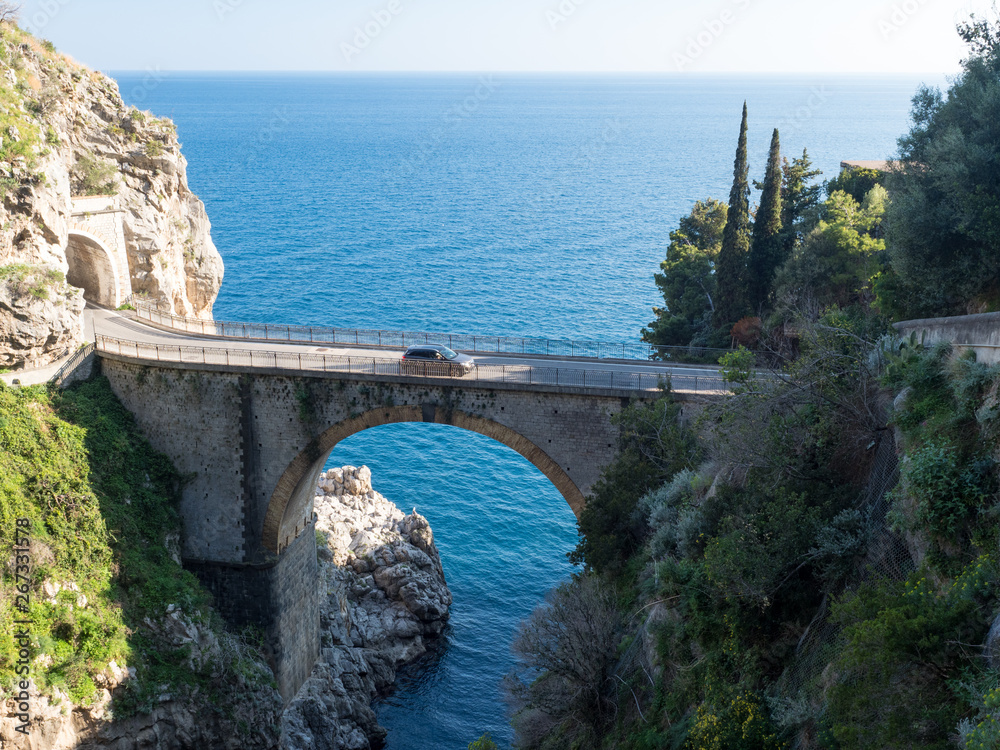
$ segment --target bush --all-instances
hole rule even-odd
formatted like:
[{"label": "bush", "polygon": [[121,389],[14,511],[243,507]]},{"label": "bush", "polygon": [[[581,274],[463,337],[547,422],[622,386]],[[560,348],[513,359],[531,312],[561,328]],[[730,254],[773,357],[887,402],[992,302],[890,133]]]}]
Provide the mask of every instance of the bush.
[{"label": "bush", "polygon": [[960,451],[954,446],[942,441],[930,441],[925,445],[910,452],[908,462],[904,463],[900,484],[893,493],[897,507],[908,498],[914,500],[913,512],[909,514],[897,513],[897,525],[909,530],[928,530],[939,537],[950,540],[956,539],[964,526],[993,495],[997,490],[993,460],[988,455],[963,461]]},{"label": "bush", "polygon": [[579,521],[581,541],[570,557],[576,563],[585,563],[597,571],[616,570],[635,552],[647,531],[645,520],[636,516],[636,508],[640,498],[679,472],[692,466],[699,460],[700,452],[694,433],[680,422],[680,407],[667,392],[653,403],[633,403],[613,419],[621,431],[618,456],[604,472],[596,484]]},{"label": "bush", "polygon": [[780,741],[772,721],[756,696],[744,692],[719,709],[706,703],[698,707],[696,720],[690,732],[687,747],[693,750],[779,750],[787,747],[786,743]]},{"label": "bush", "polygon": [[89,196],[96,195],[111,195],[116,194],[118,190],[116,177],[118,168],[112,163],[99,158],[88,155],[81,155],[78,159],[72,173],[75,192],[79,195]]},{"label": "bush", "polygon": [[521,665],[521,675],[511,675],[505,683],[516,711],[513,723],[518,733],[520,747],[533,747],[534,727],[561,726],[572,737],[598,733],[614,718],[616,688],[612,675],[624,621],[617,607],[615,592],[594,575],[576,578],[554,590],[520,627],[512,647]]},{"label": "bush", "polygon": [[964,670],[982,670],[980,657],[964,645],[983,642],[996,605],[997,568],[993,558],[983,557],[970,564],[954,582],[939,589],[924,572],[914,573],[907,582],[864,585],[856,594],[846,594],[833,608],[833,620],[843,627],[841,650],[835,664],[837,679],[829,691],[829,711],[835,736],[844,746],[864,750],[931,748],[953,748],[949,738],[967,709],[961,693],[960,677]]},{"label": "bush", "polygon": [[468,745],[468,750],[499,750],[499,746],[493,741],[489,733],[482,735],[482,736]]}]

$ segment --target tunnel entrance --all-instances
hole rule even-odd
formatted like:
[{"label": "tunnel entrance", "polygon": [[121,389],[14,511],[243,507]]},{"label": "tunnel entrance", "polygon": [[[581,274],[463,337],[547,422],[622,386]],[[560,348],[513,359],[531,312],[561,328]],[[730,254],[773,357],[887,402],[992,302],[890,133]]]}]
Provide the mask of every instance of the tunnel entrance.
[{"label": "tunnel entrance", "polygon": [[117,307],[121,302],[121,293],[116,265],[112,254],[97,238],[77,233],[70,233],[68,241],[66,256],[69,267],[67,277],[67,281],[70,285],[84,290],[84,300],[111,308]]}]

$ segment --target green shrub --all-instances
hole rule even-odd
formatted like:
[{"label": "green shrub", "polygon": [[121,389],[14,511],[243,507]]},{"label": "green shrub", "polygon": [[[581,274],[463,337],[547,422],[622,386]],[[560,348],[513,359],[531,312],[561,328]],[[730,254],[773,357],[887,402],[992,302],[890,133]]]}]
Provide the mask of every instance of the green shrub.
[{"label": "green shrub", "polygon": [[492,739],[489,733],[485,733],[480,738],[468,744],[468,750],[499,750],[499,746]]},{"label": "green shrub", "polygon": [[727,353],[718,360],[724,380],[731,386],[739,389],[747,389],[752,379],[755,362],[755,354],[741,344],[738,349]]},{"label": "green shrub", "polygon": [[843,626],[841,650],[835,664],[837,679],[829,691],[829,712],[836,738],[846,747],[876,750],[887,748],[952,748],[949,737],[968,708],[963,700],[958,679],[964,670],[982,668],[978,655],[971,653],[965,644],[983,643],[997,603],[994,589],[998,580],[996,562],[989,556],[974,560],[953,582],[942,587],[934,584],[923,572],[914,573],[907,582],[871,584],[841,598],[833,608],[833,621]]},{"label": "green shrub", "polygon": [[953,541],[962,529],[997,491],[994,462],[988,455],[963,460],[961,453],[956,447],[943,442],[929,441],[925,445],[910,452],[908,462],[904,464],[900,485],[893,492],[897,505],[909,496],[914,502],[914,512],[906,519],[897,513],[897,525],[910,530],[929,530],[932,534]]},{"label": "green shrub", "polygon": [[77,161],[72,173],[75,192],[80,195],[109,195],[116,194],[118,189],[116,177],[118,168],[112,163],[91,155],[81,155]]},{"label": "green shrub", "polygon": [[788,745],[779,739],[777,731],[766,710],[755,695],[744,693],[736,696],[720,707],[704,704],[698,706],[696,719],[690,731],[686,748],[690,750],[781,750]]}]

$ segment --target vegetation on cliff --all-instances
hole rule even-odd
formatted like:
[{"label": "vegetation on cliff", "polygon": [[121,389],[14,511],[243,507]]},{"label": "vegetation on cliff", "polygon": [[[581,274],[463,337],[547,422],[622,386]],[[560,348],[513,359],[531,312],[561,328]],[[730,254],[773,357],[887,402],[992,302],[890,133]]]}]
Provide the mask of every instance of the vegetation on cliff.
[{"label": "vegetation on cliff", "polygon": [[[64,391],[0,387],[0,545],[13,550],[18,519],[22,519],[19,531],[30,538],[27,612],[15,606],[18,570],[12,557],[3,570],[3,600],[8,603],[0,612],[0,685],[9,692],[20,679],[15,673],[21,645],[16,641],[14,619],[30,619],[29,673],[38,695],[67,695],[73,704],[87,706],[101,698],[103,688],[114,685],[112,662],[133,672],[116,691],[112,708],[116,719],[150,711],[166,695],[177,701],[196,696],[220,716],[233,715],[235,698],[242,700],[260,688],[270,690],[271,676],[252,644],[225,633],[197,579],[181,567],[179,557],[180,520],[176,507],[182,479],[166,458],[154,451],[138,432],[132,417],[114,396],[106,380],[97,378]],[[199,634],[199,638],[176,638],[172,628],[176,631]]]},{"label": "vegetation on cliff", "polygon": [[[648,342],[686,345],[724,336],[758,349],[775,372],[753,371],[754,354],[742,347],[722,360],[733,393],[685,424],[669,392],[654,406],[634,407],[621,417],[628,449],[604,473],[580,520],[581,540],[574,557],[584,569],[523,624],[517,647],[524,671],[511,688],[518,748],[760,749],[1000,748],[1000,369],[945,346],[929,349],[894,336],[887,322],[894,316],[996,309],[1000,275],[996,267],[1000,101],[1000,24],[975,20],[959,28],[972,51],[947,96],[923,89],[914,100],[914,127],[900,142],[900,159],[888,172],[848,170],[827,183],[823,202],[807,155],[784,167],[778,201],[775,136],[751,251],[718,263],[729,236],[715,202],[699,202],[674,234],[657,280],[667,303],[643,335]],[[591,671],[565,670],[586,642],[601,644]],[[710,318],[710,311],[745,309],[757,321]],[[746,192],[742,161],[738,155],[733,200]],[[749,299],[732,281],[752,278]],[[769,260],[782,256],[780,268],[769,277]],[[670,430],[655,415],[673,416]]]}]

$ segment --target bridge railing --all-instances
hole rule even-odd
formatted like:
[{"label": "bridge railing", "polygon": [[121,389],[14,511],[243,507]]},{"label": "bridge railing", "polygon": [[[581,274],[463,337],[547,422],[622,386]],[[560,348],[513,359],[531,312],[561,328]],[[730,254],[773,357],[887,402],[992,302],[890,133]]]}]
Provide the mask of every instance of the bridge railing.
[{"label": "bridge railing", "polygon": [[223,338],[372,347],[402,348],[423,344],[443,344],[457,351],[476,353],[511,354],[576,358],[714,363],[729,350],[700,347],[666,347],[634,342],[615,343],[607,342],[555,340],[536,338],[416,332],[367,329],[351,329],[275,324],[262,324],[206,320],[178,316],[160,311],[147,302],[134,300],[138,318],[158,326],[183,332]]},{"label": "bridge railing", "polygon": [[[347,357],[306,352],[302,353],[155,344],[98,336],[96,343],[98,351],[144,361],[195,364],[334,373],[421,378],[447,378],[457,382],[504,383],[591,388],[630,391],[656,391],[665,381],[665,376],[657,373],[641,373],[606,369],[598,370],[520,365],[473,365],[469,372],[451,374],[449,365],[363,357]],[[728,388],[724,380],[717,376],[686,376],[676,379],[675,389],[682,392],[725,393]]]},{"label": "bridge railing", "polygon": [[95,344],[88,344],[78,349],[56,372],[49,380],[49,382],[61,389],[66,381],[83,361],[95,351]]}]

